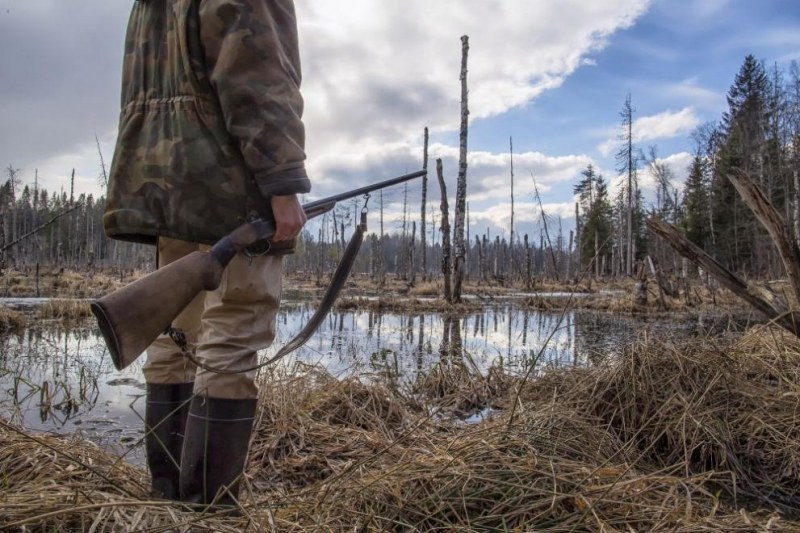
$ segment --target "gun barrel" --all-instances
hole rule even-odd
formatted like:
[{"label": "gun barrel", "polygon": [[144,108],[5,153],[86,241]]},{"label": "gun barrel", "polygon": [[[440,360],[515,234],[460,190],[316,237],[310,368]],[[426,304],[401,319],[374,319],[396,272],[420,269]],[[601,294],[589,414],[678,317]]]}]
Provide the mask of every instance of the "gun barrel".
[{"label": "gun barrel", "polygon": [[360,196],[384,188],[409,181],[413,179],[421,177],[427,174],[427,170],[421,170],[379,182],[316,201],[304,204],[303,208],[307,213],[324,206]]}]

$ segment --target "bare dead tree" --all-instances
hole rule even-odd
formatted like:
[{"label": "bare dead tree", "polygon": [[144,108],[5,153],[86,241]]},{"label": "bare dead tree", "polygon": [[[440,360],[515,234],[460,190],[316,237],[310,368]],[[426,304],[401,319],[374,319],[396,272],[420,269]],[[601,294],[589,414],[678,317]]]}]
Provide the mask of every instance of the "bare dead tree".
[{"label": "bare dead tree", "polygon": [[462,285],[464,277],[466,248],[465,243],[465,230],[464,226],[465,220],[466,194],[467,155],[468,117],[467,62],[469,46],[468,41],[468,36],[461,36],[462,43],[461,82],[461,115],[459,161],[459,166],[456,193],[454,221],[454,239],[455,251],[453,293],[453,300],[457,302],[461,300]]},{"label": "bare dead tree", "polygon": [[402,236],[400,239],[400,263],[397,267],[397,277],[404,280],[408,280],[408,262],[409,258],[407,245],[408,241],[408,183],[403,184],[403,227]]},{"label": "bare dead tree", "polygon": [[571,269],[572,253],[574,233],[573,230],[570,230],[569,237],[569,244],[566,253],[566,270],[565,279],[568,281],[571,277]]},{"label": "bare dead tree", "polygon": [[104,189],[106,189],[108,181],[108,178],[105,161],[97,135],[95,135],[96,144],[100,161],[101,173],[98,178],[98,184]]},{"label": "bare dead tree", "polygon": [[[426,229],[426,215],[427,193],[427,172],[422,178],[421,205],[420,251],[421,267],[423,281],[427,281],[427,252]],[[428,159],[428,152],[429,132],[427,127],[424,127],[424,134],[423,163],[423,170],[427,171]]]},{"label": "bare dead tree", "polygon": [[416,278],[416,271],[415,267],[414,252],[416,244],[416,221],[412,221],[412,226],[411,237],[408,248],[409,259],[408,264],[408,268],[409,272],[407,277],[408,279],[408,283],[411,287],[415,284]]},{"label": "bare dead tree", "polygon": [[[777,294],[768,288],[743,280],[685,237],[679,230],[656,217],[651,217],[647,222],[648,227],[655,233],[664,239],[683,256],[713,276],[717,281],[782,327],[800,338],[800,312],[792,308],[782,295]],[[800,247],[794,239],[789,225],[785,223],[776,209],[759,187],[749,177],[744,171],[734,168],[727,176],[746,204],[769,234],[781,258],[795,301],[800,297]]]},{"label": "bare dead tree", "polygon": [[[558,266],[557,261],[550,238],[547,222],[547,216],[544,210],[533,173],[531,171],[531,177],[534,183],[534,194],[539,206],[544,230],[544,236],[546,237],[549,249],[556,281],[560,281],[558,273]],[[542,250],[544,247],[542,243]]]},{"label": "bare dead tree", "polygon": [[384,209],[383,192],[382,188],[379,192],[380,216],[380,231],[378,251],[378,282],[379,286],[384,286],[386,273],[384,258]]},{"label": "bare dead tree", "polygon": [[441,221],[440,225],[442,234],[442,272],[444,279],[444,297],[447,302],[453,302],[453,296],[451,286],[451,247],[450,238],[449,207],[447,197],[447,191],[444,179],[442,162],[441,158],[437,158],[436,163],[437,176],[441,194],[440,211],[441,209]]},{"label": "bare dead tree", "polygon": [[746,173],[738,169],[732,169],[732,173],[727,176],[744,201],[754,214],[758,220],[767,231],[776,247],[781,259],[796,301],[800,302],[800,248],[792,237],[790,227],[783,222],[779,213],[758,186],[750,180]]},{"label": "bare dead tree", "polygon": [[469,204],[467,201],[466,206],[466,219],[465,228],[466,232],[465,243],[465,260],[464,267],[466,279],[469,279],[469,274],[471,266],[470,259],[470,217]]},{"label": "bare dead tree", "polygon": [[514,241],[514,198],[514,177],[513,154],[513,142],[512,137],[509,137],[510,168],[510,198],[511,202],[510,225],[510,244],[511,252],[509,255],[508,270],[509,276],[512,276]]},{"label": "bare dead tree", "polygon": [[575,217],[576,223],[575,234],[576,252],[575,250],[576,259],[576,263],[580,270],[581,260],[581,248],[582,226],[582,222],[579,215],[580,213],[579,207],[579,203],[577,201],[575,204]]},{"label": "bare dead tree", "polygon": [[527,232],[524,236],[524,246],[526,254],[526,290],[532,290],[533,286],[532,269],[532,250],[530,246],[529,240]]}]

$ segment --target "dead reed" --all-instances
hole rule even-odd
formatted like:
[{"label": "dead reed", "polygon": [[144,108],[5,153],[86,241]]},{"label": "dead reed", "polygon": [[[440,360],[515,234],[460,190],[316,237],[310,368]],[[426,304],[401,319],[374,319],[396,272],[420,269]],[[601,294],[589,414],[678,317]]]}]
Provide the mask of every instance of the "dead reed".
[{"label": "dead reed", "polygon": [[80,439],[28,434],[18,428],[0,420],[0,528],[4,531],[36,531],[59,532],[98,531],[188,531],[193,530],[231,532],[242,531],[247,521],[230,517],[199,513],[170,502],[149,499],[147,487],[149,482],[143,471],[120,460],[89,442]]},{"label": "dead reed", "polygon": [[75,320],[85,318],[91,316],[89,301],[80,299],[54,299],[46,302],[39,308],[39,316],[43,319],[58,319]]},{"label": "dead reed", "polygon": [[762,506],[792,512],[800,508],[800,344],[797,339],[778,331],[764,330],[749,335],[735,344],[710,339],[674,344],[665,340],[643,339],[638,344],[627,347],[621,357],[606,366],[588,370],[555,372],[541,379],[535,387],[526,387],[519,397],[525,405],[536,405],[557,397],[559,404],[598,419],[599,423],[648,463],[658,468],[680,468],[687,477],[705,472],[730,472],[735,483],[719,485],[731,499],[744,498],[756,501]]},{"label": "dead reed", "polygon": [[5,307],[0,307],[0,332],[15,331],[20,331],[26,326],[27,322],[24,315],[21,313]]},{"label": "dead reed", "polygon": [[17,297],[32,297],[93,298],[102,296],[142,276],[144,272],[131,270],[127,271],[118,271],[111,269],[89,268],[75,270],[60,268],[43,268],[38,275],[33,267],[29,266],[21,270],[7,269],[0,276],[0,294]]},{"label": "dead reed", "polygon": [[[352,378],[338,379],[315,367],[266,373],[241,502],[241,518],[192,514],[179,504],[147,500],[145,474],[82,442],[51,437],[24,437],[0,422],[0,529],[66,531],[92,528],[99,531],[139,529],[153,531],[201,529],[269,531],[667,531],[686,532],[711,531],[800,531],[797,519],[800,454],[800,342],[766,331],[734,343],[699,342],[680,345],[644,338],[606,366],[555,370],[529,381],[497,371],[480,377],[468,363],[440,365],[405,391]],[[443,406],[469,406],[496,405],[492,418],[469,426],[441,415]]]}]

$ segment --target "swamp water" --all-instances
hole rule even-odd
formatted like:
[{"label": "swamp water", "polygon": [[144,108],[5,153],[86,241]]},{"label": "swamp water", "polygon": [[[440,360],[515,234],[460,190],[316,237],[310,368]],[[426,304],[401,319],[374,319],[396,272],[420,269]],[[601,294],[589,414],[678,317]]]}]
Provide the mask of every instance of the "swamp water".
[{"label": "swamp water", "polygon": [[[706,333],[710,325],[701,320],[683,321],[634,318],[630,316],[574,310],[563,314],[524,309],[509,304],[493,306],[463,316],[451,317],[436,313],[381,313],[364,310],[332,311],[307,344],[277,364],[291,365],[297,362],[320,365],[336,376],[360,375],[365,379],[391,379],[400,384],[411,382],[448,357],[453,343],[461,343],[466,359],[483,372],[495,364],[512,373],[526,372],[534,361],[538,368],[591,364],[612,355],[644,331],[654,334],[689,335]],[[67,328],[61,322],[42,322],[31,326],[22,333],[0,336],[0,416],[31,429],[48,431],[62,435],[81,434],[103,447],[112,449],[133,463],[143,463],[144,382],[141,371],[144,356],[122,372],[115,370],[94,322],[87,321]],[[278,318],[279,340],[262,355],[268,356],[301,329],[315,309],[304,303],[285,302]],[[444,331],[451,331],[451,346],[444,342]]]}]

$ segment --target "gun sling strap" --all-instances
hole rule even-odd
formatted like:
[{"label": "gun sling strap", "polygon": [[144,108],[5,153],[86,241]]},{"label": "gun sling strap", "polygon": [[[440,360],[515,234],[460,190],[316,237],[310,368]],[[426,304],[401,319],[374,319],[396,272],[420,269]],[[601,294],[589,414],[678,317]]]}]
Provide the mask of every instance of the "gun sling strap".
[{"label": "gun sling strap", "polygon": [[218,369],[198,361],[188,344],[184,332],[171,326],[165,331],[179,347],[184,355],[196,366],[211,372],[223,374],[232,374],[249,372],[276,362],[288,354],[304,345],[314,333],[332,307],[348,278],[363,241],[363,236],[367,229],[366,218],[366,204],[361,213],[361,219],[347,246],[343,256],[336,268],[329,286],[323,296],[319,307],[302,329],[274,355],[267,360],[249,368],[234,370]]}]

